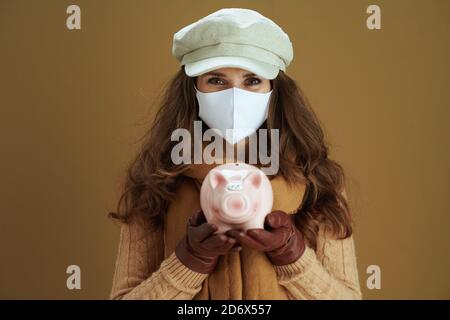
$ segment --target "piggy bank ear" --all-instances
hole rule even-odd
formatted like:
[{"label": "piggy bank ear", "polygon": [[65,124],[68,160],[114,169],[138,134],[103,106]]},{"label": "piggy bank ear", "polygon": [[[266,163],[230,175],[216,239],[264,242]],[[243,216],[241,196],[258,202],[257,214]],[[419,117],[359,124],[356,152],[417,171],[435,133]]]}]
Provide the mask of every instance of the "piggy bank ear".
[{"label": "piggy bank ear", "polygon": [[209,176],[209,181],[213,189],[214,189],[219,186],[225,186],[227,183],[228,182],[225,176],[219,171],[212,171],[210,175]]},{"label": "piggy bank ear", "polygon": [[260,188],[262,180],[261,173],[257,171],[251,171],[247,176],[244,183],[248,185],[249,184],[255,188],[258,189]]}]

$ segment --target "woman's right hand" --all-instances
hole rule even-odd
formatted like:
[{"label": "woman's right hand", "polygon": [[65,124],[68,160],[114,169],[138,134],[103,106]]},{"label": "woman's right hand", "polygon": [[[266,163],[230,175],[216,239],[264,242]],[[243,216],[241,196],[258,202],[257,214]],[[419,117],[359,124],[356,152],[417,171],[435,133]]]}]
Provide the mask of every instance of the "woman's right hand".
[{"label": "woman's right hand", "polygon": [[203,211],[199,210],[191,216],[188,221],[186,234],[176,247],[175,253],[179,260],[186,266],[192,270],[201,273],[208,274],[213,271],[218,261],[220,255],[224,255],[231,251],[237,251],[242,248],[237,241],[233,238],[224,234],[213,234],[217,230],[217,226],[213,224],[207,223]]}]

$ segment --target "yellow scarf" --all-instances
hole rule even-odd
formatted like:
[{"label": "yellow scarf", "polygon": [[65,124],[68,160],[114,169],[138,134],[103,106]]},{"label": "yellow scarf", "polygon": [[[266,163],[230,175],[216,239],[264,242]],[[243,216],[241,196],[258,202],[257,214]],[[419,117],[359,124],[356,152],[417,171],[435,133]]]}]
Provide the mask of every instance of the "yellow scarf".
[{"label": "yellow scarf", "polygon": [[[232,252],[219,258],[216,268],[203,283],[201,291],[195,296],[193,300],[220,300],[283,299],[288,300],[285,289],[278,284],[275,269],[264,253],[243,246],[242,250],[238,252]],[[184,175],[188,178],[177,187],[175,200],[169,206],[164,226],[165,248],[165,259],[174,251],[176,246],[185,234],[188,217],[200,208],[200,187],[205,175],[218,164],[199,164],[190,166],[189,170]],[[273,210],[281,210],[291,214],[295,213],[301,204],[305,190],[305,184],[298,184],[291,188],[281,176],[276,176],[270,180],[274,195]]]}]

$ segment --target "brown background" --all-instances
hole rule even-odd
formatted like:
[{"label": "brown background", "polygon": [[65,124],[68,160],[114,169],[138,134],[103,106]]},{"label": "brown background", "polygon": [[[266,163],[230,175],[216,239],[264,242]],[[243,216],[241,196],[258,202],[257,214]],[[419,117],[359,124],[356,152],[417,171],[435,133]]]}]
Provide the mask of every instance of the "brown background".
[{"label": "brown background", "polygon": [[[0,144],[1,148],[0,213],[0,298],[50,298],[73,299],[107,298],[110,290],[118,240],[118,227],[105,218],[107,211],[115,208],[125,167],[138,146],[137,140],[147,127],[152,113],[152,103],[163,85],[180,67],[171,54],[172,34],[182,27],[222,7],[243,7],[257,10],[275,21],[289,34],[296,53],[287,73],[303,87],[320,118],[331,145],[331,156],[342,163],[350,179],[348,190],[356,216],[356,241],[361,284],[365,299],[394,298],[450,298],[450,251],[449,146],[450,128],[449,57],[450,1],[349,1],[111,1],[8,1],[0,0]],[[379,4],[382,10],[382,29],[374,32],[366,28],[366,9],[369,4]],[[73,3],[81,6],[82,30],[68,31],[65,24],[67,6]],[[66,267],[71,264],[80,265],[82,272],[82,289],[71,291],[66,288]],[[367,290],[366,285],[366,267],[373,264],[380,265],[382,272],[382,290]]]}]

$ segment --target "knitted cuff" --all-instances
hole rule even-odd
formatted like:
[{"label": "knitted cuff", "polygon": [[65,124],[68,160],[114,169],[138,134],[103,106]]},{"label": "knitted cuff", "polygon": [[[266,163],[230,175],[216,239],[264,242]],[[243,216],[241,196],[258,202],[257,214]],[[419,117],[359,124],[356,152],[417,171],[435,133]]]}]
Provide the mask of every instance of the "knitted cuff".
[{"label": "knitted cuff", "polygon": [[199,273],[192,270],[185,266],[178,258],[174,251],[169,257],[162,262],[160,268],[164,277],[176,288],[183,291],[188,292],[198,289],[198,288],[208,276],[207,274]]},{"label": "knitted cuff", "polygon": [[280,281],[285,281],[291,279],[296,276],[306,273],[314,264],[317,260],[315,251],[306,245],[305,244],[305,249],[301,257],[296,261],[290,264],[279,266],[274,266],[277,276]]}]

